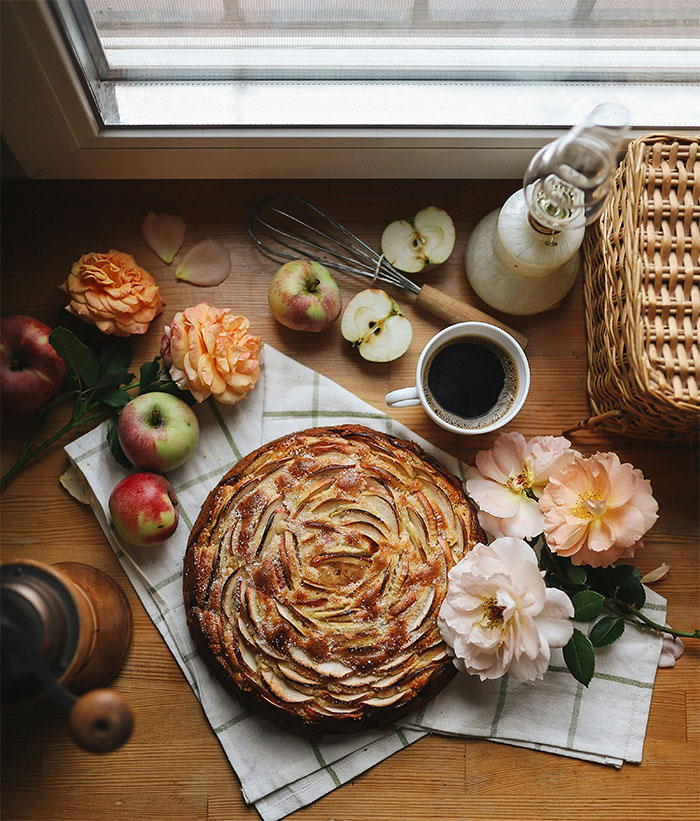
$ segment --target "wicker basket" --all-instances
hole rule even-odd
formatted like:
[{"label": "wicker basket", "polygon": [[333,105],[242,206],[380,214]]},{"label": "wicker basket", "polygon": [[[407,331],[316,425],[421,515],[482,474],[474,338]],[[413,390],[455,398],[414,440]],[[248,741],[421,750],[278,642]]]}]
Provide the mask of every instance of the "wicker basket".
[{"label": "wicker basket", "polygon": [[578,427],[595,426],[621,433],[667,439],[699,432],[700,414],[700,138],[660,135],[649,135],[631,142],[616,176],[614,191],[599,222],[590,228],[584,244],[585,306],[588,347],[588,390],[594,415]]}]

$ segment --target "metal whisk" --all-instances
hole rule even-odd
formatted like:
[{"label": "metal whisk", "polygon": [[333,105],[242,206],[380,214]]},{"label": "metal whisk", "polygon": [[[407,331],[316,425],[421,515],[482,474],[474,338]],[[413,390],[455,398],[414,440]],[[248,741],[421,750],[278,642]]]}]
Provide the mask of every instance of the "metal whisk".
[{"label": "metal whisk", "polygon": [[493,324],[506,330],[524,347],[528,344],[525,336],[479,310],[428,285],[421,286],[409,279],[363,241],[326,213],[304,199],[291,195],[280,194],[264,197],[254,202],[249,213],[248,230],[253,240],[261,251],[274,259],[283,261],[304,258],[310,259],[341,272],[376,280],[393,285],[416,295],[416,305],[449,322],[478,321]]}]

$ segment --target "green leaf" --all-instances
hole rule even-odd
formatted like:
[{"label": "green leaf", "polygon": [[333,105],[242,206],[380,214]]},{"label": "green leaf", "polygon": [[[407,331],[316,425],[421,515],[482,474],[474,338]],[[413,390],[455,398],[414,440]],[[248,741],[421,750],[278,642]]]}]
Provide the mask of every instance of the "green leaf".
[{"label": "green leaf", "polygon": [[140,373],[139,392],[147,392],[147,388],[156,380],[159,372],[159,356],[150,361],[143,364],[140,369]]},{"label": "green leaf", "polygon": [[585,568],[571,564],[566,569],[566,575],[573,584],[578,585],[585,585],[587,578],[587,572]]},{"label": "green leaf", "polygon": [[636,567],[627,565],[620,565],[611,569],[610,576],[613,585],[622,589],[634,587],[641,582],[641,574]]},{"label": "green leaf", "polygon": [[133,374],[125,370],[118,371],[110,371],[100,376],[93,387],[94,387],[100,390],[117,388],[124,384],[130,384],[133,380]]},{"label": "green leaf", "polygon": [[93,387],[100,374],[100,366],[98,357],[94,350],[83,343],[69,330],[59,326],[50,333],[49,338],[50,343],[65,362],[78,381],[87,387]]},{"label": "green leaf", "polygon": [[640,583],[631,587],[620,588],[617,593],[617,598],[630,604],[639,609],[643,606],[646,600],[646,593],[643,585]]},{"label": "green leaf", "polygon": [[563,655],[567,667],[577,681],[586,686],[590,683],[595,669],[595,654],[592,643],[581,631],[574,629],[573,635],[563,650]]},{"label": "green leaf", "polygon": [[601,613],[605,599],[602,595],[595,591],[591,590],[583,590],[578,592],[573,596],[572,600],[575,610],[574,618],[579,621],[589,621],[597,617]]},{"label": "green leaf", "polygon": [[590,641],[594,647],[603,647],[611,644],[621,636],[624,630],[624,621],[622,616],[605,616],[593,626],[590,637]]},{"label": "green leaf", "polygon": [[124,453],[118,440],[117,427],[117,416],[112,416],[109,420],[107,430],[107,441],[113,456],[120,465],[128,469],[133,466]]},{"label": "green leaf", "polygon": [[122,389],[113,389],[100,394],[100,401],[107,405],[109,407],[116,409],[120,409],[126,405],[132,399],[128,392]]},{"label": "green leaf", "polygon": [[589,567],[587,573],[587,584],[593,589],[606,596],[610,594],[609,573],[609,568],[593,568]]},{"label": "green leaf", "polygon": [[100,372],[102,376],[111,373],[122,372],[128,369],[131,362],[132,354],[131,343],[130,339],[111,336],[105,340],[100,351]]}]

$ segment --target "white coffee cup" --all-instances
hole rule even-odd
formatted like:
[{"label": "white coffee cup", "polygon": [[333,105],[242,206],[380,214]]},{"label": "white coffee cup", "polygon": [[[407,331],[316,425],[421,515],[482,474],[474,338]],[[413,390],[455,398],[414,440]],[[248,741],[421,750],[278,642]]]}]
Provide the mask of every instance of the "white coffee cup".
[{"label": "white coffee cup", "polygon": [[[417,364],[415,386],[392,391],[386,395],[385,400],[390,407],[404,407],[421,405],[430,418],[445,429],[461,434],[483,434],[499,429],[513,419],[522,407],[528,394],[530,382],[530,370],[524,351],[515,339],[505,331],[491,324],[479,322],[464,322],[447,327],[434,336],[427,344],[422,351]],[[495,419],[488,419],[483,426],[479,426],[478,419],[469,420],[469,425],[454,424],[440,416],[431,406],[425,392],[426,372],[428,365],[432,364],[433,355],[452,341],[463,337],[471,341],[478,342],[480,338],[502,349],[515,366],[517,378],[512,400],[505,408],[503,413]]]}]

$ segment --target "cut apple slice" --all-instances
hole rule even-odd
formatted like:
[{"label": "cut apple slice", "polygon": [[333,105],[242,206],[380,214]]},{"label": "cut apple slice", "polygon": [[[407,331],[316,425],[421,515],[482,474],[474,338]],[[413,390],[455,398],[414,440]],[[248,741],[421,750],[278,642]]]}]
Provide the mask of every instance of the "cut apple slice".
[{"label": "cut apple slice", "polygon": [[413,331],[411,323],[402,313],[397,303],[382,289],[366,289],[356,294],[348,304],[343,314],[341,322],[341,332],[344,338],[357,347],[362,357],[369,361],[378,362],[387,362],[395,360],[407,351],[412,341]]},{"label": "cut apple slice", "polygon": [[399,270],[408,273],[419,273],[425,269],[445,262],[452,252],[455,242],[455,229],[451,218],[444,210],[430,205],[416,214],[412,221],[404,219],[390,223],[384,230],[381,240],[382,253],[391,264]]}]

